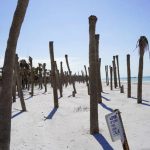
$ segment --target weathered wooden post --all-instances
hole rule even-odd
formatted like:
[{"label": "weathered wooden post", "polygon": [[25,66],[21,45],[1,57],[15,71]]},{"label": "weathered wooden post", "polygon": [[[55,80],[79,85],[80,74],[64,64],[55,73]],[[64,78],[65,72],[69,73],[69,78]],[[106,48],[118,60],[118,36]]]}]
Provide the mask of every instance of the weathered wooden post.
[{"label": "weathered wooden post", "polygon": [[131,96],[131,77],[130,64],[130,56],[131,55],[127,54],[127,97],[130,98]]},{"label": "weathered wooden post", "polygon": [[109,85],[109,81],[108,70],[108,65],[105,66],[106,79],[106,85],[108,86]]},{"label": "weathered wooden post", "polygon": [[110,65],[110,89],[113,90],[112,77],[112,67]]},{"label": "weathered wooden post", "polygon": [[43,80],[42,75],[42,65],[43,64],[39,63],[38,72],[38,77],[39,85],[39,89],[43,89],[43,84],[42,86],[43,81],[41,80]]},{"label": "weathered wooden post", "polygon": [[58,100],[57,88],[56,81],[55,66],[56,68],[55,64],[53,47],[53,42],[51,42],[53,41],[49,42],[50,57],[51,63],[51,68],[52,82],[53,91],[54,99],[54,107],[57,108],[59,107]]},{"label": "weathered wooden post", "polygon": [[21,83],[19,71],[20,70],[19,67],[18,59],[18,55],[16,53],[15,62],[15,67],[16,77],[18,89],[19,94],[20,98],[21,105],[22,107],[22,111],[26,111],[26,107],[23,94]]},{"label": "weathered wooden post", "polygon": [[99,132],[98,117],[98,111],[97,94],[97,86],[96,81],[97,83],[96,72],[96,56],[95,58],[96,53],[95,36],[95,30],[96,26],[97,18],[96,16],[90,16],[89,19],[89,75],[90,91],[90,133],[92,134],[97,133]]},{"label": "weathered wooden post", "polygon": [[114,86],[116,89],[118,85],[117,84],[117,78],[116,67],[115,60],[115,56],[113,56],[113,62],[112,60],[113,67],[114,79]]},{"label": "weathered wooden post", "polygon": [[29,56],[29,60],[31,69],[31,96],[35,95],[34,94],[34,74],[33,70],[32,57]]},{"label": "weathered wooden post", "polygon": [[120,79],[120,75],[119,64],[119,57],[120,56],[116,55],[117,67],[118,77],[119,87],[121,87]]},{"label": "weathered wooden post", "polygon": [[47,92],[47,84],[46,71],[46,63],[43,63],[43,69],[44,81],[45,92]]},{"label": "weathered wooden post", "polygon": [[99,34],[96,34],[95,37],[95,42],[96,46],[95,44],[96,53],[95,58],[96,56],[96,70],[97,84],[97,101],[100,103],[102,103],[101,92],[101,90],[100,85],[101,87],[100,82],[100,72],[99,57]]},{"label": "weathered wooden post", "polygon": [[101,58],[99,58],[99,66],[100,78],[100,91],[103,92],[102,82],[101,77]]},{"label": "weathered wooden post", "polygon": [[68,55],[65,55],[66,62],[68,70],[70,76],[70,80],[71,80],[73,87],[73,92],[74,90],[73,94],[74,92],[73,97],[77,92],[76,93],[75,83],[71,75],[71,71],[69,65],[68,59]]},{"label": "weathered wooden post", "polygon": [[60,81],[61,87],[62,93],[61,91],[62,95],[61,95],[63,98],[63,88],[65,80],[64,76],[63,65],[62,60],[60,63]]},{"label": "weathered wooden post", "polygon": [[90,93],[89,88],[89,84],[88,79],[89,81],[88,76],[86,66],[85,64],[84,66],[85,72],[85,76],[86,80],[85,78],[86,82],[86,83],[88,91],[88,96]]},{"label": "weathered wooden post", "polygon": [[105,66],[105,70],[106,78],[106,86],[107,84],[107,66]]},{"label": "weathered wooden post", "polygon": [[56,68],[55,67],[56,71],[55,69],[56,73],[57,80],[58,88],[60,93],[60,97],[62,97],[62,90],[61,77],[57,66],[57,62],[55,60],[55,64]]}]

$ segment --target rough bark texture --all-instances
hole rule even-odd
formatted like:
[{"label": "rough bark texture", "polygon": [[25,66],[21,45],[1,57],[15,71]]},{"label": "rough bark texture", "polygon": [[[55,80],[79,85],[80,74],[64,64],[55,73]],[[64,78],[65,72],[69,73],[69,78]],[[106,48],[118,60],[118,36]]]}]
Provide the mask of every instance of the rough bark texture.
[{"label": "rough bark texture", "polygon": [[35,95],[34,94],[34,74],[33,69],[32,58],[30,56],[29,59],[31,70],[31,78],[30,76],[31,80],[31,96]]},{"label": "rough bark texture", "polygon": [[53,42],[49,42],[50,57],[51,61],[51,68],[52,82],[53,89],[54,101],[54,107],[57,108],[59,107],[58,100],[57,88],[56,81],[55,65],[54,55],[53,46]]},{"label": "rough bark texture", "polygon": [[108,86],[109,85],[109,81],[108,70],[108,65],[105,66],[106,79],[106,85]]},{"label": "rough bark texture", "polygon": [[71,82],[73,86],[73,87],[74,92],[73,90],[74,97],[75,95],[77,92],[76,93],[75,83],[71,75],[71,71],[69,65],[68,59],[68,55],[65,55],[66,62],[68,70],[70,77]]},{"label": "rough bark texture", "polygon": [[131,77],[130,64],[130,56],[128,53],[127,58],[127,97],[130,98],[131,96]]},{"label": "rough bark texture", "polygon": [[90,133],[92,134],[97,133],[99,132],[98,117],[98,108],[97,97],[97,93],[96,88],[97,88],[96,84],[97,80],[95,73],[96,75],[96,59],[95,55],[96,51],[95,42],[95,31],[96,23],[97,19],[96,16],[90,16],[89,19],[89,74],[90,90]]},{"label": "rough bark texture", "polygon": [[86,80],[85,78],[86,82],[86,83],[88,91],[88,95],[90,95],[89,86],[89,84],[88,79],[89,81],[88,76],[86,66],[84,65],[85,72],[85,76]]},{"label": "rough bark texture", "polygon": [[2,86],[2,90],[0,94],[0,150],[9,150],[10,148],[10,141],[11,123],[11,115],[12,97],[12,87],[13,75],[13,71],[15,60],[15,56],[17,43],[21,28],[25,15],[29,0],[18,0],[17,8],[16,9],[13,18],[12,24],[10,29],[9,36],[7,43],[7,46],[5,54],[4,65],[3,69]]},{"label": "rough bark texture", "polygon": [[96,57],[95,55],[96,59],[96,69],[97,83],[97,100],[100,104],[102,101],[101,94],[101,90],[100,86],[101,88],[100,81],[100,72],[99,57],[99,34],[96,34],[95,37],[95,42],[96,46],[95,44],[96,50]]},{"label": "rough bark texture", "polygon": [[44,77],[44,82],[45,92],[47,92],[47,85],[46,72],[46,63],[43,63],[43,69],[44,75],[43,73]]},{"label": "rough bark texture", "polygon": [[116,69],[115,56],[113,56],[113,67],[114,79],[114,86],[116,89],[118,85],[117,82],[117,74]]},{"label": "rough bark texture", "polygon": [[139,62],[139,66],[138,79],[138,83],[137,96],[137,103],[142,103],[142,84],[143,70],[143,56],[145,55],[140,55]]},{"label": "rough bark texture", "polygon": [[22,110],[22,111],[26,111],[26,107],[25,103],[22,89],[21,80],[19,72],[19,65],[18,60],[18,56],[16,53],[15,62],[15,67],[16,77],[18,90],[21,104]]},{"label": "rough bark texture", "polygon": [[120,56],[116,55],[117,67],[118,79],[119,85],[119,89],[121,86],[120,80],[120,76],[119,63],[119,57]]},{"label": "rough bark texture", "polygon": [[112,67],[110,65],[110,89],[113,90],[112,77]]},{"label": "rough bark texture", "polygon": [[98,66],[100,78],[100,91],[103,92],[102,80],[101,75],[101,59],[100,57],[98,63],[99,61],[98,65],[99,64]]}]

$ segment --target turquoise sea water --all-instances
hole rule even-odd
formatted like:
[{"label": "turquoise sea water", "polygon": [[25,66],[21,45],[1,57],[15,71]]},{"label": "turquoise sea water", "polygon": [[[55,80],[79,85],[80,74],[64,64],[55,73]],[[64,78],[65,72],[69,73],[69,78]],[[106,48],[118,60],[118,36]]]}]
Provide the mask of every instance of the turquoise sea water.
[{"label": "turquoise sea water", "polygon": [[[143,82],[150,82],[150,76],[144,76],[143,78]],[[131,82],[137,83],[138,79],[138,77],[131,77]],[[123,77],[122,76],[121,81],[127,81],[127,78]]]}]

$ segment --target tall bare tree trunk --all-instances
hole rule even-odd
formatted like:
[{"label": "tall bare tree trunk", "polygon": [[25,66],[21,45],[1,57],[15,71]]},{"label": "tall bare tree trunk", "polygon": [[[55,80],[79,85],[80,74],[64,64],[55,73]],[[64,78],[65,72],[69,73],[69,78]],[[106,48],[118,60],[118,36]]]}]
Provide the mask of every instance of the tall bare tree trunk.
[{"label": "tall bare tree trunk", "polygon": [[112,64],[113,62],[113,67],[114,79],[114,86],[116,89],[118,85],[117,82],[117,76],[116,69],[115,56],[113,56],[113,60]]},{"label": "tall bare tree trunk", "polygon": [[51,62],[51,68],[52,82],[53,91],[54,99],[54,107],[57,108],[59,107],[58,100],[58,95],[57,91],[56,78],[55,68],[56,68],[55,64],[54,55],[53,46],[53,42],[52,41],[50,42],[49,43],[50,56]]},{"label": "tall bare tree trunk", "polygon": [[95,37],[95,32],[97,17],[95,16],[90,16],[89,19],[89,74],[90,90],[90,133],[92,134],[97,133],[99,132],[98,117],[98,111],[97,94],[97,89],[96,91],[97,87],[96,84],[97,80],[96,73],[96,56],[95,58],[96,54]]},{"label": "tall bare tree trunk", "polygon": [[101,58],[99,58],[99,66],[100,78],[100,91],[103,92],[102,82],[101,77]]},{"label": "tall bare tree trunk", "polygon": [[137,103],[142,103],[142,85],[143,71],[143,64],[144,54],[146,50],[150,50],[149,49],[148,39],[144,36],[140,36],[140,39],[138,40],[139,54],[140,55],[139,62],[138,78],[138,82],[137,97]]},{"label": "tall bare tree trunk", "polygon": [[108,86],[109,85],[109,81],[108,70],[108,65],[105,66],[106,79],[106,85]]},{"label": "tall bare tree trunk", "polygon": [[137,92],[138,90],[137,95],[137,103],[142,103],[142,85],[143,71],[143,56],[145,55],[140,55],[139,62],[139,66],[138,79],[138,88]]},{"label": "tall bare tree trunk", "polygon": [[12,23],[9,34],[9,38],[8,38],[6,50],[5,55],[3,70],[2,83],[2,89],[0,95],[0,150],[9,150],[10,148],[10,140],[11,122],[11,116],[12,98],[12,86],[13,76],[13,72],[15,61],[15,55],[16,51],[17,43],[19,36],[21,28],[26,12],[27,7],[29,2],[29,0],[18,0],[18,3],[14,14]]},{"label": "tall bare tree trunk", "polygon": [[44,77],[44,82],[45,92],[47,92],[47,85],[46,72],[46,63],[43,63],[43,67]]},{"label": "tall bare tree trunk", "polygon": [[88,76],[86,66],[87,65],[84,65],[85,73],[85,78],[88,91],[88,95],[90,95],[89,84],[88,79],[89,81]]},{"label": "tall bare tree trunk", "polygon": [[95,37],[95,41],[96,47],[95,45],[96,49],[96,56],[95,54],[96,60],[96,69],[97,83],[97,101],[100,103],[102,103],[101,93],[101,89],[100,86],[101,88],[100,81],[100,72],[99,57],[99,34],[96,34]]},{"label": "tall bare tree trunk", "polygon": [[121,87],[120,79],[120,75],[119,64],[119,57],[120,56],[116,55],[117,67],[118,76],[119,88]]},{"label": "tall bare tree trunk", "polygon": [[22,110],[22,111],[26,111],[26,107],[23,94],[21,82],[19,71],[19,65],[18,60],[18,56],[16,53],[15,64],[15,68],[17,83],[18,90],[20,98],[20,99]]},{"label": "tall bare tree trunk", "polygon": [[127,58],[127,86],[128,84],[127,89],[127,97],[130,98],[131,96],[131,77],[130,64],[130,56],[128,53]]},{"label": "tall bare tree trunk", "polygon": [[70,77],[71,82],[72,82],[74,92],[73,90],[73,93],[74,97],[77,92],[76,91],[75,85],[75,81],[74,81],[72,76],[71,75],[71,71],[69,65],[68,59],[68,55],[65,55],[66,62],[68,70]]},{"label": "tall bare tree trunk", "polygon": [[112,67],[110,65],[110,89],[113,90],[112,77],[112,73],[113,75],[112,71]]},{"label": "tall bare tree trunk", "polygon": [[34,94],[34,78],[33,65],[32,59],[29,55],[29,59],[31,70],[31,77],[30,75],[31,81],[31,96],[35,95]]}]

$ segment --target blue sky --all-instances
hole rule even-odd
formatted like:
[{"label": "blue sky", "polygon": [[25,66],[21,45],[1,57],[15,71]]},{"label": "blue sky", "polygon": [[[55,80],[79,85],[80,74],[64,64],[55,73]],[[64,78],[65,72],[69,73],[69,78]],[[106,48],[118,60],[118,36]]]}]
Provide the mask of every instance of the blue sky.
[{"label": "blue sky", "polygon": [[[89,42],[88,21],[88,17],[91,15],[96,15],[98,19],[96,26],[96,33],[100,34],[100,39],[99,54],[102,59],[102,76],[105,77],[104,66],[107,65],[111,65],[113,55],[119,55],[120,65],[120,72],[121,76],[126,76],[126,55],[129,53],[131,56],[131,72],[132,76],[137,76],[138,70],[138,48],[134,51],[137,41],[141,35],[145,35],[149,41],[150,37],[150,15],[149,11],[150,7],[150,0],[79,0],[30,0],[30,1],[25,20],[24,21],[19,39],[17,48],[17,52],[20,58],[24,58],[32,55],[34,63],[41,62],[47,62],[47,67],[49,68],[50,61],[49,60],[49,48],[48,41],[54,41],[55,58],[57,58],[58,62],[63,61],[66,53],[69,57],[70,66],[72,70],[77,72],[83,69],[84,64],[88,65]],[[0,5],[0,66],[2,66],[2,60],[4,56],[9,30],[12,20],[13,14],[17,4],[17,0],[1,0]],[[147,52],[144,58],[144,75],[150,75],[150,61]],[[66,64],[64,62],[64,68],[66,68]]]}]

